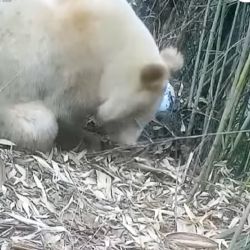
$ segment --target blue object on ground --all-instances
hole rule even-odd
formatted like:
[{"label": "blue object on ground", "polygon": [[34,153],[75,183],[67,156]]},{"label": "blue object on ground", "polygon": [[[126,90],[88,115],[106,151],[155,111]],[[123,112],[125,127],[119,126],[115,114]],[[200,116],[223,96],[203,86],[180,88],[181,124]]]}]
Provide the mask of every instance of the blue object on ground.
[{"label": "blue object on ground", "polygon": [[164,94],[160,105],[158,109],[158,112],[165,111],[171,111],[175,100],[175,94],[174,89],[168,80],[167,82],[166,80]]}]

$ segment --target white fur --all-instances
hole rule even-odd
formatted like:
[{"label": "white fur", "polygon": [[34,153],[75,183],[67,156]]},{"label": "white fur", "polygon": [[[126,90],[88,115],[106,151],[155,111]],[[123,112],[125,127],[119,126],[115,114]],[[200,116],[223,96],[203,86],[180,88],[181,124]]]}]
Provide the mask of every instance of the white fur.
[{"label": "white fur", "polygon": [[164,59],[168,69],[172,72],[178,71],[179,70],[183,67],[184,61],[184,59],[182,55],[176,48],[170,47],[169,48],[165,48],[165,49],[161,51],[161,54]]},{"label": "white fur", "polygon": [[[151,64],[155,64],[166,68],[166,73],[178,68],[180,57],[172,53],[165,52],[162,58],[151,34],[135,14],[133,10],[125,0],[16,0],[9,2],[0,1],[0,87],[5,86],[4,91],[0,92],[0,99],[3,103],[7,100],[14,103],[28,103],[39,100],[55,115],[56,119],[69,120],[76,116],[82,118],[91,113],[97,113],[100,120],[105,123],[129,117],[134,120],[151,115],[162,93],[158,92],[151,92],[143,88],[140,76],[144,67]],[[121,136],[116,137],[125,138],[124,131],[136,131],[136,129],[131,129],[132,125],[128,123]],[[34,127],[39,131],[43,125],[38,124],[39,118],[35,115],[36,122]],[[128,138],[137,137],[137,133],[128,133]],[[33,138],[34,130],[27,129]],[[159,84],[163,84],[163,79],[158,79]],[[148,123],[148,117],[143,123]],[[17,120],[16,127],[21,121]],[[18,71],[19,75],[15,76]]]},{"label": "white fur", "polygon": [[1,115],[2,115],[1,120],[5,125],[2,124],[0,132],[0,136],[6,137],[10,140],[12,140],[19,146],[20,144],[24,148],[30,150],[36,150],[45,151],[49,150],[52,146],[57,134],[58,128],[56,120],[52,112],[45,107],[42,103],[36,102],[26,103],[13,105],[9,105],[1,108],[2,112]]}]

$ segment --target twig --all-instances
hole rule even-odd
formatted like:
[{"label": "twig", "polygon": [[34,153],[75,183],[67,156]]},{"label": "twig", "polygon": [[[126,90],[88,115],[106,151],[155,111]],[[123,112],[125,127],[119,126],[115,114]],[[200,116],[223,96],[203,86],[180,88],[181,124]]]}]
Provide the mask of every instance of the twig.
[{"label": "twig", "polygon": [[188,159],[185,165],[185,169],[183,175],[182,176],[182,180],[181,184],[185,184],[184,183],[186,179],[187,173],[190,166],[191,162],[193,158],[194,152],[191,152],[189,155]]},{"label": "twig", "polygon": [[[197,189],[201,183],[205,183],[208,177],[211,172],[213,166],[213,162],[215,161],[221,147],[222,138],[222,134],[227,124],[228,119],[230,116],[230,112],[232,111],[233,107],[238,95],[242,92],[242,88],[246,83],[246,76],[250,68],[250,54],[246,52],[250,42],[250,20],[248,25],[249,25],[248,33],[246,37],[245,42],[243,46],[243,50],[235,75],[234,81],[232,85],[228,99],[226,103],[224,111],[221,120],[218,130],[217,130],[220,134],[217,134],[213,143],[212,147],[204,164],[201,171],[198,182],[195,185],[190,194],[190,197],[196,193]],[[246,54],[248,54],[248,57],[246,63],[245,60]]]},{"label": "twig", "polygon": [[136,164],[131,165],[133,166],[129,165],[124,165],[123,167],[131,168],[131,167],[140,169],[141,170],[157,174],[162,174],[169,175],[169,172],[163,169],[155,168],[147,166],[141,163],[138,163]]},{"label": "twig", "polygon": [[6,176],[5,173],[5,165],[2,159],[0,157],[0,194],[2,191],[2,187],[5,181]]},{"label": "twig", "polygon": [[237,241],[237,240],[241,233],[243,229],[245,223],[250,213],[250,201],[249,203],[245,210],[241,219],[238,227],[234,234],[234,235],[231,242],[228,250],[235,250],[235,245]]},{"label": "twig", "polygon": [[180,166],[180,161],[178,161],[177,174],[175,189],[174,205],[174,213],[176,226],[176,230],[177,232],[177,227],[178,213],[177,208],[178,210],[178,190],[179,184],[179,180],[178,176],[179,178]]},{"label": "twig", "polygon": [[11,250],[28,250],[41,249],[36,247],[34,245],[30,246],[26,245],[28,246],[26,246],[22,244],[19,244],[15,243],[11,245]]},{"label": "twig", "polygon": [[202,69],[201,74],[198,85],[198,87],[195,100],[190,119],[189,124],[188,123],[187,135],[190,135],[193,127],[196,114],[196,112],[200,98],[200,97],[204,83],[207,70],[210,56],[210,52],[212,48],[214,41],[215,33],[217,25],[217,23],[219,19],[222,6],[222,0],[219,0],[213,22],[211,30],[209,37],[208,45],[207,45],[205,57]]},{"label": "twig", "polygon": [[[143,148],[155,145],[167,144],[166,143],[179,140],[192,139],[196,139],[200,138],[204,136],[203,134],[199,134],[201,135],[183,136],[172,138],[155,140],[154,142],[150,143],[138,143],[137,145],[131,146],[120,146],[110,149],[104,150],[99,152],[91,153],[87,153],[86,156],[91,157],[95,157],[97,154],[98,156],[112,153],[116,151],[123,150],[129,150],[137,148]],[[250,132],[250,128],[246,130],[228,131],[222,132],[208,133],[206,134],[207,138],[209,136],[223,135],[230,134],[247,133]]]},{"label": "twig", "polygon": [[209,0],[207,4],[206,9],[205,15],[203,23],[203,27],[201,35],[199,42],[199,46],[198,51],[196,58],[194,72],[192,77],[192,81],[190,91],[188,103],[188,107],[190,108],[191,107],[194,90],[199,65],[201,53],[202,48],[202,44],[203,44],[206,31],[206,26],[208,18],[208,15],[210,7],[211,0]]}]

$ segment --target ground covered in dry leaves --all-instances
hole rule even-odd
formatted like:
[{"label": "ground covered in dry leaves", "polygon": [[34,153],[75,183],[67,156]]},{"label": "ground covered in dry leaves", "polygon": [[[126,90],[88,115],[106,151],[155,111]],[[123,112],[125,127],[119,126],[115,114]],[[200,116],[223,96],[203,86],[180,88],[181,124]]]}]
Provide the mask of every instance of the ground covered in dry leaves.
[{"label": "ground covered in dry leaves", "polygon": [[[68,152],[58,152],[55,148],[50,155],[37,154],[31,155],[7,149],[0,148],[1,171],[7,173],[0,194],[0,249],[17,249],[21,250],[46,249],[147,249],[225,249],[241,217],[245,203],[250,197],[248,193],[242,189],[240,185],[226,176],[218,184],[211,186],[209,192],[198,193],[192,202],[185,203],[193,183],[193,177],[189,172],[190,164],[178,165],[175,160],[169,157],[163,152],[153,154],[142,148],[116,149],[97,154],[92,154]],[[244,228],[244,232],[249,231],[250,217]]]}]

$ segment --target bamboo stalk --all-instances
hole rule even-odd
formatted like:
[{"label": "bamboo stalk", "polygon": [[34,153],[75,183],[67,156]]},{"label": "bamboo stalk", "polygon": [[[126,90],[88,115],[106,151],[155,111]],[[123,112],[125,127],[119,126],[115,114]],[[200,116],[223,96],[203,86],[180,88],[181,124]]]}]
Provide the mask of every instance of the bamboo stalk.
[{"label": "bamboo stalk", "polygon": [[[243,133],[241,132],[240,131],[237,135],[232,147],[231,148],[229,154],[230,155],[231,155],[238,145],[242,137]],[[241,131],[246,129],[250,123],[250,111],[249,111],[247,116],[243,124],[240,129]]]},{"label": "bamboo stalk", "polygon": [[[209,88],[208,103],[206,111],[206,114],[203,129],[203,134],[206,134],[208,130],[210,123],[209,117],[210,109],[212,109],[213,104],[213,92],[215,80],[216,72],[218,67],[219,55],[220,48],[221,44],[221,39],[224,22],[226,7],[226,3],[223,3],[221,14],[219,29],[217,41],[216,46],[216,52],[214,61],[212,74]],[[214,104],[216,101],[218,100],[214,100]]]},{"label": "bamboo stalk", "polygon": [[[247,61],[240,75],[238,81],[238,78],[234,78],[236,79],[233,84],[229,98],[227,101],[225,109],[223,113],[221,121],[217,132],[222,132],[224,129],[230,113],[232,109],[237,95],[241,90],[241,88],[250,69],[250,55],[249,53]],[[208,156],[206,161],[203,167],[205,173],[202,177],[206,180],[211,171],[213,160],[214,160],[217,153],[216,151],[219,150],[220,146],[221,138],[222,137],[219,133],[215,138],[214,142]],[[244,59],[245,55],[242,55],[241,61],[239,63],[239,68],[241,68],[242,62]],[[250,41],[250,35],[249,37],[249,41],[248,40],[245,42],[245,46]],[[238,86],[234,86],[238,84]]]},{"label": "bamboo stalk", "polygon": [[235,28],[236,22],[238,16],[240,4],[238,1],[237,6],[235,12],[235,13],[232,25],[230,32],[224,57],[223,62],[221,68],[219,79],[218,81],[216,90],[214,99],[210,113],[207,126],[208,127],[211,121],[211,119],[213,116],[214,111],[217,101],[221,87],[223,77],[225,68],[228,60],[227,61],[228,53],[229,53],[232,39]]},{"label": "bamboo stalk", "polygon": [[204,62],[202,70],[201,75],[199,82],[195,100],[194,107],[193,107],[187,131],[187,135],[190,135],[192,130],[195,117],[196,113],[196,110],[198,106],[199,100],[204,82],[208,64],[210,53],[210,51],[212,47],[215,35],[215,32],[219,18],[222,6],[223,1],[221,0],[219,0],[217,6],[216,11],[213,22],[210,34],[205,56]]},{"label": "bamboo stalk", "polygon": [[6,174],[5,165],[2,159],[0,157],[0,193],[2,192],[2,188],[4,183],[5,183],[6,179]]},{"label": "bamboo stalk", "polygon": [[238,227],[233,236],[232,240],[228,249],[229,250],[235,250],[235,245],[244,227],[244,225],[250,213],[250,201],[249,203],[245,210],[241,219]]},{"label": "bamboo stalk", "polygon": [[[230,119],[228,124],[227,131],[230,131],[232,128],[233,122],[235,121],[236,111],[236,107],[239,101],[240,97],[240,94],[242,93],[238,93],[238,97],[237,95],[236,100],[231,113]],[[246,46],[242,49],[246,51],[242,51],[243,54],[245,54],[247,53],[245,52],[250,48]],[[227,146],[229,140],[229,136],[226,136],[225,142]],[[247,36],[250,36],[250,24],[248,27]],[[246,40],[249,40],[249,37],[246,37]],[[243,65],[240,66],[243,67]],[[250,47],[250,44],[249,45]]]},{"label": "bamboo stalk", "polygon": [[[213,163],[221,147],[222,138],[222,134],[221,134],[224,130],[230,113],[233,107],[236,94],[235,93],[240,90],[238,90],[237,85],[237,83],[239,87],[242,83],[240,82],[243,81],[249,70],[250,64],[250,54],[248,54],[248,58],[242,71],[241,73],[240,70],[242,67],[246,54],[242,54],[236,71],[236,75],[233,83],[231,89],[228,100],[227,101],[225,107],[218,130],[217,129],[217,134],[213,143],[211,149],[205,162],[202,168],[199,178],[197,182],[191,191],[190,195],[189,200],[192,199],[193,195],[195,194],[201,183],[204,183],[207,179],[212,169]],[[248,45],[250,41],[250,35],[248,36],[247,34],[243,48],[243,52],[247,53],[247,50],[245,49]],[[250,27],[250,23],[249,21],[249,25]],[[239,78],[237,77],[239,74]],[[249,31],[250,33],[250,28]]]},{"label": "bamboo stalk", "polygon": [[[249,150],[248,155],[244,166],[243,171],[249,171],[249,169],[247,169],[247,167],[250,161],[250,152]],[[250,180],[250,176],[247,181],[248,183]]]},{"label": "bamboo stalk", "polygon": [[[221,14],[219,29],[217,41],[216,46],[216,52],[214,61],[213,70],[211,78],[209,91],[208,104],[206,109],[205,122],[204,120],[203,130],[202,134],[203,134],[201,142],[199,146],[199,151],[196,158],[195,163],[195,167],[198,163],[198,161],[205,145],[206,137],[213,114],[215,103],[217,102],[217,98],[218,94],[214,96],[216,97],[213,101],[213,91],[215,80],[217,69],[218,68],[219,54],[221,43],[221,38],[223,27],[225,14],[226,8],[226,3],[223,3]],[[217,88],[216,93],[220,87],[218,84]]]},{"label": "bamboo stalk", "polygon": [[208,0],[208,2],[206,8],[203,24],[202,29],[201,36],[199,40],[198,52],[197,53],[194,69],[194,72],[192,76],[192,80],[189,97],[188,104],[188,108],[191,108],[192,104],[192,102],[194,90],[195,85],[197,76],[200,59],[202,47],[205,35],[207,22],[208,18],[209,10],[211,2],[211,0]]}]

